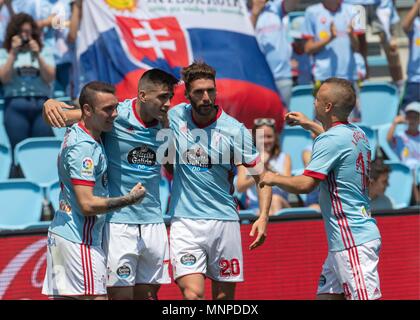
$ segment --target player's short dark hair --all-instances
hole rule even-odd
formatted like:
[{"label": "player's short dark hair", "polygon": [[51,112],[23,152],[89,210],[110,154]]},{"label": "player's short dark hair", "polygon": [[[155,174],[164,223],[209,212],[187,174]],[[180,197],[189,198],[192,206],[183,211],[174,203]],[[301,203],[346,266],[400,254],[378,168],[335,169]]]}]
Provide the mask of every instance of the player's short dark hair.
[{"label": "player's short dark hair", "polygon": [[209,79],[215,81],[216,76],[216,72],[214,68],[207,64],[203,61],[196,61],[187,67],[183,68],[181,72],[182,78],[185,84],[186,90],[189,91],[191,83],[195,80],[200,79]]},{"label": "player's short dark hair", "polygon": [[389,173],[391,171],[389,166],[384,163],[383,160],[378,158],[378,159],[372,162],[371,164],[370,177],[371,181],[375,181],[383,174]]},{"label": "player's short dark hair", "polygon": [[79,98],[79,103],[82,111],[83,113],[83,106],[86,104],[90,105],[93,109],[96,101],[96,94],[99,93],[106,93],[115,94],[115,87],[111,84],[99,81],[94,81],[87,83],[82,89]]},{"label": "player's short dark hair", "polygon": [[147,89],[148,85],[152,84],[152,85],[156,86],[157,85],[166,85],[172,90],[173,88],[179,81],[176,77],[171,74],[160,69],[155,68],[145,71],[139,81],[138,87],[143,90]]},{"label": "player's short dark hair", "polygon": [[356,103],[356,93],[354,88],[352,82],[344,79],[332,77],[324,81],[322,84],[328,84],[332,85],[331,92],[329,96],[331,98],[337,114],[339,116],[347,118],[352,111]]}]

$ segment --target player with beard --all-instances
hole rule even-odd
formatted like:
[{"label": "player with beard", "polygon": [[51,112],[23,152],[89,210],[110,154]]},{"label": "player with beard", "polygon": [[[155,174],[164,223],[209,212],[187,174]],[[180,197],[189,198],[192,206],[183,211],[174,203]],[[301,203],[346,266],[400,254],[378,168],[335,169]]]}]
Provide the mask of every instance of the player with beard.
[{"label": "player with beard", "polygon": [[[258,152],[253,144],[251,135],[243,124],[231,117],[215,104],[216,94],[215,70],[203,62],[195,62],[181,71],[185,84],[185,94],[190,104],[183,103],[172,108],[168,113],[174,141],[175,151],[174,178],[169,213],[173,218],[171,222],[170,237],[171,261],[173,268],[173,276],[185,299],[204,299],[205,277],[212,279],[212,299],[234,299],[236,283],[243,281],[243,261],[240,228],[237,206],[233,196],[233,175],[234,166],[247,166],[256,181],[257,187],[262,176],[262,167]],[[261,215],[252,226],[250,236],[258,235],[248,248],[253,249],[263,244],[266,237],[266,231],[271,200],[271,187],[258,188]]]}]

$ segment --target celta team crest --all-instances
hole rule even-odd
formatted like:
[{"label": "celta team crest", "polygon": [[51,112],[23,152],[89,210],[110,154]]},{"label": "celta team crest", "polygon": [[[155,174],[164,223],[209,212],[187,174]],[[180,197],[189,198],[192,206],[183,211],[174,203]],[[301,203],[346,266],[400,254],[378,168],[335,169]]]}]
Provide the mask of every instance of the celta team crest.
[{"label": "celta team crest", "polygon": [[175,17],[166,17],[147,20],[130,17],[116,16],[116,21],[125,42],[130,53],[138,62],[142,62],[148,64],[152,64],[159,60],[165,61],[173,68],[189,64],[187,44],[185,38],[184,32]]}]

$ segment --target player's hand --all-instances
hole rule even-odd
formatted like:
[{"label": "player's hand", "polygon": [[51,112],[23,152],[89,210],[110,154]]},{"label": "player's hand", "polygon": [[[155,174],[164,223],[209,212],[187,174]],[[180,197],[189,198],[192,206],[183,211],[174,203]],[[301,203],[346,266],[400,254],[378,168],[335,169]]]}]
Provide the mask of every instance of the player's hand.
[{"label": "player's hand", "polygon": [[34,54],[38,55],[40,52],[40,48],[39,44],[35,39],[34,41],[33,39],[29,41],[28,46],[29,44],[29,48]]},{"label": "player's hand", "polygon": [[265,172],[263,176],[260,180],[259,184],[260,188],[264,187],[265,186],[274,186],[275,184],[275,179],[278,174],[277,173],[269,172]]},{"label": "player's hand", "polygon": [[48,99],[44,104],[43,111],[44,119],[47,123],[48,124],[53,127],[66,127],[67,116],[66,115],[65,111],[62,110],[65,109],[73,109],[74,107],[68,105],[63,102],[58,101],[53,99]]},{"label": "player's hand", "polygon": [[143,198],[145,196],[146,190],[142,184],[140,183],[138,183],[131,189],[130,194],[130,195],[133,199],[133,203],[137,202]]},{"label": "player's hand", "polygon": [[291,126],[296,126],[298,125],[307,130],[310,130],[310,122],[311,122],[303,113],[299,112],[288,112],[287,114],[286,112],[285,119],[286,123]]},{"label": "player's hand", "polygon": [[257,236],[255,240],[253,241],[249,247],[250,251],[262,245],[264,242],[267,236],[267,231],[268,217],[266,216],[261,216],[253,223],[251,231],[249,236],[254,237],[255,233],[256,232],[257,232]]},{"label": "player's hand", "polygon": [[406,121],[405,116],[401,115],[399,115],[395,117],[393,121],[393,123],[397,125],[397,124],[406,123]]}]

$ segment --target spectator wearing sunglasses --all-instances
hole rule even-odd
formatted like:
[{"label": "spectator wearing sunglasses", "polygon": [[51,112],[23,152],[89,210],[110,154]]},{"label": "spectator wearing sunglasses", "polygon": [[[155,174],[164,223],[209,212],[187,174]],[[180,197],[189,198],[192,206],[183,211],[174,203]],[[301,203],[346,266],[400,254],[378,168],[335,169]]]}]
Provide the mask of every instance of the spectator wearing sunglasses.
[{"label": "spectator wearing sunglasses", "polygon": [[[252,130],[254,142],[264,164],[265,170],[281,174],[285,176],[291,176],[291,159],[289,155],[281,151],[278,136],[275,130],[275,120],[270,118],[259,118],[254,120],[254,124]],[[248,209],[258,209],[259,207],[255,182],[247,173],[246,169],[238,166],[237,181],[237,188],[238,192],[246,192],[247,204]],[[272,200],[269,215],[273,215],[281,209],[291,207],[287,200],[288,198],[288,193],[278,187],[272,189]]]}]

